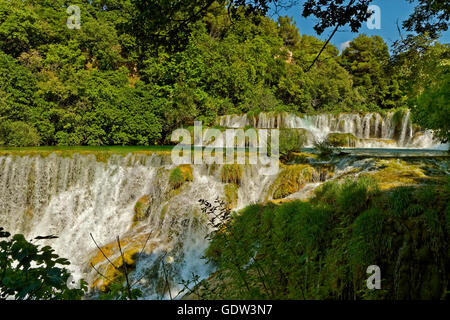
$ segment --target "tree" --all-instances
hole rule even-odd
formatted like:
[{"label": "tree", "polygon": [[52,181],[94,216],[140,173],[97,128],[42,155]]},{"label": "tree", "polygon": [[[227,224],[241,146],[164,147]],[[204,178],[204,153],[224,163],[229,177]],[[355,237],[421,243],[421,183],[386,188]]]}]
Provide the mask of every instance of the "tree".
[{"label": "tree", "polygon": [[8,146],[17,147],[38,146],[40,142],[40,138],[38,133],[36,129],[28,124],[24,122],[20,121],[12,122],[8,120],[4,121],[4,119],[0,124],[0,145],[4,145]]},{"label": "tree", "polygon": [[283,40],[284,45],[290,48],[296,48],[298,45],[300,41],[300,36],[299,31],[295,24],[292,17],[286,17],[288,16],[282,17],[280,16],[278,19],[279,29],[279,33]]},{"label": "tree", "polygon": [[38,19],[38,15],[21,1],[19,0],[13,0],[9,1],[2,1],[0,4],[0,49],[16,58],[22,52],[27,51],[38,43],[42,35],[42,31],[37,23]]},{"label": "tree", "polygon": [[440,69],[434,71],[438,73],[436,77],[436,81],[430,86],[425,89],[421,95],[419,95],[415,102],[413,109],[413,118],[418,124],[425,128],[434,130],[435,135],[442,141],[446,142],[450,141],[450,71],[449,65],[443,65]]},{"label": "tree", "polygon": [[12,120],[29,121],[33,119],[38,113],[35,103],[36,82],[30,71],[21,65],[12,57],[0,51],[0,117],[6,117]]},{"label": "tree", "polygon": [[388,47],[382,38],[378,36],[369,36],[362,34],[350,42],[350,46],[343,51],[341,59],[341,65],[351,74],[355,87],[365,99],[366,104],[371,104],[386,108],[399,107],[402,102],[402,95],[398,87],[396,76],[389,72],[390,62]]},{"label": "tree", "polygon": [[[51,247],[47,246],[41,248],[34,244],[25,240],[24,236],[19,234],[10,238],[11,234],[0,227],[0,238],[3,239],[0,243],[0,298],[13,298],[19,300],[63,299],[68,300],[77,300],[83,297],[87,289],[86,282],[81,281],[79,289],[68,287],[70,275],[69,271],[63,267],[58,267],[69,265],[69,261],[56,255]],[[47,237],[37,237],[36,240],[42,239]]]},{"label": "tree", "polygon": [[[130,25],[132,31],[146,48],[151,44],[157,47],[161,45],[170,50],[179,50],[185,47],[188,42],[192,29],[192,25],[201,20],[212,6],[215,0],[180,0],[168,2],[161,0],[150,0],[140,1],[134,0],[133,3],[136,9],[136,13]],[[336,32],[339,27],[349,24],[354,32],[358,31],[362,23],[371,15],[366,11],[371,0],[352,0],[335,2],[330,0],[307,0],[303,5],[303,16],[308,17],[312,15],[319,19],[314,29],[321,35],[327,27],[336,27]],[[297,1],[269,0],[233,0],[229,1],[219,0],[222,5],[226,5],[231,17],[239,19],[244,12],[244,16],[255,15],[266,15],[271,5],[278,7],[286,7],[291,6]]]},{"label": "tree", "polygon": [[[437,38],[440,32],[448,30],[450,14],[450,3],[446,0],[420,0],[414,11],[407,20],[403,22],[403,26],[409,31],[414,31],[420,34],[429,33],[433,38]],[[416,0],[407,0],[411,3],[416,2]]]},{"label": "tree", "polygon": [[410,35],[401,41],[394,43],[394,54],[392,58],[392,63],[394,67],[394,72],[398,77],[400,85],[409,98],[410,105],[414,104],[414,100],[428,87],[432,85],[436,80],[436,76],[440,72],[436,72],[450,57],[450,46],[447,44],[441,44],[426,33],[421,35],[414,36]]}]

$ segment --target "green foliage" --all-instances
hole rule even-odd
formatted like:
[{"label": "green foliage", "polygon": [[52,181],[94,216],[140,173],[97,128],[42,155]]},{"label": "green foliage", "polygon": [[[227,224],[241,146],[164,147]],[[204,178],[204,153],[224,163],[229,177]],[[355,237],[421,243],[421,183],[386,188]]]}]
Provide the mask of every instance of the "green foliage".
[{"label": "green foliage", "polygon": [[35,119],[40,110],[36,107],[35,100],[36,83],[30,71],[21,65],[12,57],[0,51],[0,117],[6,117],[7,120],[18,121],[30,121]]},{"label": "green foliage", "polygon": [[39,146],[40,138],[37,130],[26,123],[21,121],[17,121],[13,122],[9,121],[5,121],[0,124],[0,145],[14,147],[18,147]]},{"label": "green foliage", "polygon": [[450,67],[446,65],[446,70],[441,71],[442,73],[438,75],[436,82],[430,87],[426,88],[422,94],[417,99],[416,105],[414,109],[415,113],[415,119],[422,127],[434,130],[434,131],[438,138],[445,142],[450,141]]},{"label": "green foliage", "polygon": [[[234,216],[226,226],[215,234],[205,256],[217,267],[215,274],[198,290],[203,290],[203,298],[236,299],[418,299],[441,299],[447,290],[449,240],[446,220],[449,194],[444,187],[435,186],[413,189],[396,189],[392,192],[379,193],[373,181],[365,177],[355,180],[341,182],[328,182],[318,189],[314,198],[309,202],[293,201],[277,206],[273,204],[248,206]],[[382,269],[382,290],[371,291],[366,288],[367,266],[376,264]]]},{"label": "green foliage", "polygon": [[122,275],[109,285],[107,292],[101,293],[98,297],[99,300],[136,300],[142,297],[142,291],[137,288],[130,288],[129,292],[126,283],[125,277],[126,276]]},{"label": "green foliage", "polygon": [[81,281],[81,289],[73,289],[68,287],[70,274],[68,270],[57,265],[65,266],[70,264],[69,261],[56,255],[51,247],[47,246],[41,248],[25,240],[23,235],[18,234],[9,239],[10,235],[9,233],[0,228],[0,258],[0,296],[3,298],[13,298],[19,300],[40,300],[44,299],[67,300],[77,300],[82,298],[87,290],[87,282]]},{"label": "green foliage", "polygon": [[357,139],[353,134],[347,133],[332,133],[327,136],[327,140],[331,146],[336,147],[355,147],[357,140]]},{"label": "green foliage", "polygon": [[392,192],[391,199],[392,200],[390,203],[391,213],[396,216],[401,216],[405,213],[411,202],[413,194],[413,189],[410,187],[402,187],[396,189]]},{"label": "green foliage", "polygon": [[285,166],[274,181],[270,188],[269,194],[270,192],[273,199],[281,199],[300,190],[306,183],[313,182],[315,177],[317,174],[312,166],[302,164],[298,164],[294,165],[289,165]]},{"label": "green foliage", "polygon": [[192,170],[190,166],[180,166],[171,170],[169,177],[169,183],[172,188],[175,189],[179,188],[183,184],[186,182],[194,180],[193,179]]},{"label": "green foliage", "polygon": [[370,37],[366,35],[362,34],[350,42],[349,47],[345,49],[342,55],[341,62],[351,75],[354,82],[354,85],[363,98],[365,104],[372,104],[384,108],[393,108],[401,106],[403,102],[402,94],[399,88],[397,79],[392,73],[390,69],[388,47],[381,37],[377,36]]},{"label": "green foliage", "polygon": [[340,186],[339,191],[336,198],[337,209],[341,212],[345,212],[350,215],[355,215],[368,207],[371,199],[379,192],[377,184],[375,180],[370,177],[363,176],[355,181],[349,179],[344,181]]},{"label": "green foliage", "polygon": [[380,256],[380,250],[382,243],[383,236],[382,235],[384,218],[383,213],[379,208],[372,208],[365,211],[358,216],[354,223],[352,233],[352,237],[349,244],[350,261],[355,268],[364,268],[364,266],[376,265],[377,261]]},{"label": "green foliage", "polygon": [[[417,111],[417,123],[436,131],[441,139],[447,139],[447,81],[444,75],[437,77],[435,71],[448,64],[448,45],[441,45],[425,34],[416,37],[408,36],[399,46],[391,58],[387,46],[381,38],[359,35],[341,55],[336,47],[327,44],[315,66],[309,70],[311,63],[324,43],[315,37],[301,34],[290,17],[280,17],[277,22],[263,15],[272,1],[230,1],[228,11],[225,2],[208,0],[194,1],[178,0],[175,6],[162,1],[82,1],[78,4],[83,12],[82,29],[70,31],[63,22],[67,19],[64,1],[26,1],[14,0],[0,3],[0,117],[10,121],[23,121],[38,131],[40,144],[65,146],[84,145],[151,145],[165,143],[174,129],[192,125],[195,120],[202,120],[205,125],[212,125],[218,115],[234,113],[277,112],[298,112],[373,111],[402,107],[408,102],[410,108]],[[367,15],[366,6],[371,1],[357,0],[346,10],[332,1],[311,1],[303,3],[303,14],[319,18],[316,29],[320,34],[326,27],[349,24],[355,31]],[[295,149],[295,143],[282,137],[281,151],[286,154]]]},{"label": "green foliage", "polygon": [[288,161],[291,157],[292,152],[301,152],[302,148],[306,145],[307,141],[307,131],[302,129],[281,129],[279,132],[279,153],[281,158]]}]

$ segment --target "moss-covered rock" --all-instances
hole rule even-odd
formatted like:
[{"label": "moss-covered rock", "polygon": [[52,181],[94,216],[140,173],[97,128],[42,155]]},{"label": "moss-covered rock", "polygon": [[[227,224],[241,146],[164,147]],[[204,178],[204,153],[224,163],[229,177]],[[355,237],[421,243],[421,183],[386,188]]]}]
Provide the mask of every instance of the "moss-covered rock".
[{"label": "moss-covered rock", "polygon": [[193,176],[192,169],[190,165],[182,165],[173,169],[170,173],[169,179],[169,183],[172,188],[173,189],[177,189],[186,182],[194,181],[193,180]]},{"label": "moss-covered rock", "polygon": [[300,190],[306,183],[311,182],[317,179],[317,175],[315,170],[312,166],[305,164],[298,164],[294,165],[290,165],[284,166],[271,186],[269,194],[271,194],[273,199],[281,199]]},{"label": "moss-covered rock", "polygon": [[389,189],[396,187],[418,184],[421,180],[427,178],[425,174],[423,169],[419,166],[415,164],[408,163],[402,160],[398,159],[388,159],[384,160],[378,160],[379,170],[373,173],[370,173],[377,181],[379,183],[380,189],[384,190]]},{"label": "moss-covered rock", "polygon": [[331,133],[327,136],[327,140],[331,146],[336,147],[355,147],[358,141],[357,137],[350,133]]},{"label": "moss-covered rock", "polygon": [[[90,288],[101,290],[99,291],[107,291],[109,286],[115,281],[119,279],[123,276],[123,272],[120,271],[126,266],[129,271],[134,269],[136,264],[136,259],[139,253],[149,254],[154,250],[155,244],[147,243],[147,241],[149,234],[141,234],[137,235],[131,235],[120,240],[120,244],[122,248],[123,258],[121,256],[117,241],[114,241],[100,248],[90,260],[89,263],[90,267],[94,266],[103,276],[97,274]],[[105,254],[114,265],[114,266],[105,258]]]},{"label": "moss-covered rock", "polygon": [[243,171],[242,165],[236,164],[226,164],[222,166],[221,177],[222,182],[227,183],[234,183],[232,184],[240,185],[242,177]]},{"label": "moss-covered rock", "polygon": [[230,183],[230,184],[225,185],[224,189],[225,199],[226,203],[227,201],[228,209],[230,209],[230,210],[236,207],[237,206],[238,194],[239,187],[238,185],[234,183]]},{"label": "moss-covered rock", "polygon": [[148,216],[151,203],[149,195],[145,195],[138,199],[138,200],[135,205],[134,210],[134,216],[133,220],[136,222],[145,220]]},{"label": "moss-covered rock", "polygon": [[293,152],[291,156],[291,161],[294,163],[301,164],[305,164],[313,162],[313,161],[318,159],[318,154],[299,152]]}]

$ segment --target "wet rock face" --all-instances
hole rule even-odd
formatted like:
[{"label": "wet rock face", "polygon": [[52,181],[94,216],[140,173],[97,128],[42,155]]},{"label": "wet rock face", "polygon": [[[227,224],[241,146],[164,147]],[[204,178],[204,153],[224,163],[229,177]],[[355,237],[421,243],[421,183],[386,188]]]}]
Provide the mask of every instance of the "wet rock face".
[{"label": "wet rock face", "polygon": [[127,267],[127,272],[131,272],[136,269],[136,260],[140,254],[149,255],[155,248],[155,244],[148,244],[147,240],[152,234],[143,234],[137,235],[130,234],[120,239],[120,243],[122,255],[120,251],[118,242],[114,241],[99,248],[89,262],[89,265],[95,267],[98,274],[94,276],[94,279],[91,283],[91,288],[106,291],[112,283],[119,281],[123,281],[124,271]]},{"label": "wet rock face", "polygon": [[142,221],[146,219],[149,216],[150,212],[149,212],[151,205],[151,200],[149,195],[145,195],[138,199],[138,200],[135,205],[134,210],[134,216],[133,220],[136,221]]}]

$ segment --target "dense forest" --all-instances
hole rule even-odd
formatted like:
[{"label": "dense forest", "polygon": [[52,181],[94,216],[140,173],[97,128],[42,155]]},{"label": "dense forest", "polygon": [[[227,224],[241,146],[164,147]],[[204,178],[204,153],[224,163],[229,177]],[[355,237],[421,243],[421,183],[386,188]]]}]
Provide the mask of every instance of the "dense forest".
[{"label": "dense forest", "polygon": [[[275,21],[257,11],[248,12],[245,6],[237,7],[231,16],[223,2],[210,3],[202,17],[190,23],[186,42],[181,46],[170,46],[158,41],[149,44],[147,34],[133,24],[139,11],[134,1],[78,1],[81,11],[81,29],[69,29],[66,24],[68,18],[66,1],[56,0],[1,0],[0,6],[0,145],[13,146],[58,145],[151,145],[167,143],[172,131],[178,127],[192,125],[194,120],[202,120],[205,125],[211,125],[218,115],[234,113],[257,113],[263,111],[287,111],[296,113],[381,111],[389,109],[407,107],[415,110],[415,119],[424,127],[440,130],[441,138],[448,139],[449,46],[438,42],[434,33],[424,32],[406,37],[395,44],[391,54],[385,41],[381,37],[359,34],[342,53],[330,43],[313,67],[309,67],[324,43],[316,37],[302,34],[290,17],[280,17]],[[158,23],[157,17],[144,23]]]}]

